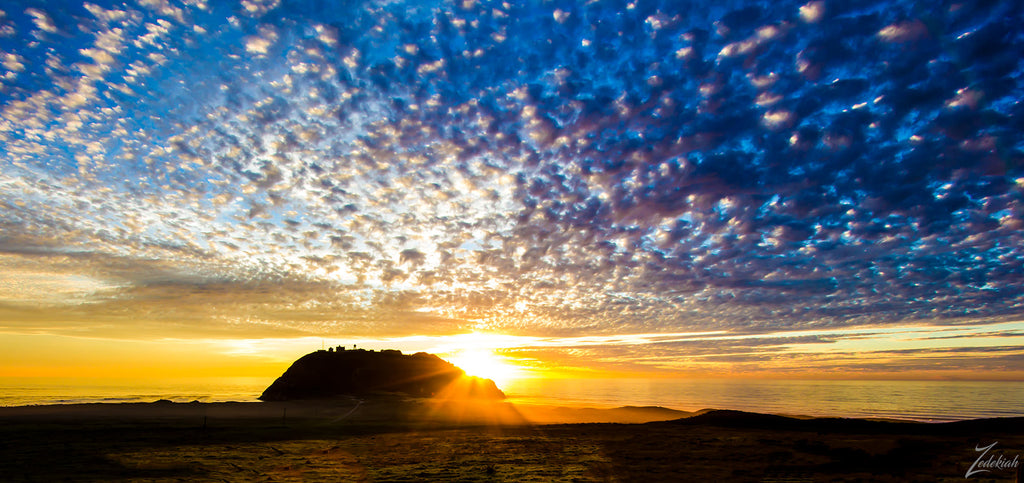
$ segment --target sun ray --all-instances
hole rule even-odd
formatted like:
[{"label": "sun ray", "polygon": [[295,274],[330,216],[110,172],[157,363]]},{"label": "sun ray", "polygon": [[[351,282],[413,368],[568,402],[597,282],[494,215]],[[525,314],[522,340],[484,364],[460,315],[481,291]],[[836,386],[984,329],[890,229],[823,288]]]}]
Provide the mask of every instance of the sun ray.
[{"label": "sun ray", "polygon": [[490,379],[500,388],[512,380],[522,376],[522,370],[510,362],[508,358],[500,355],[489,349],[482,349],[472,348],[452,351],[442,357],[449,362],[464,370],[467,375]]}]

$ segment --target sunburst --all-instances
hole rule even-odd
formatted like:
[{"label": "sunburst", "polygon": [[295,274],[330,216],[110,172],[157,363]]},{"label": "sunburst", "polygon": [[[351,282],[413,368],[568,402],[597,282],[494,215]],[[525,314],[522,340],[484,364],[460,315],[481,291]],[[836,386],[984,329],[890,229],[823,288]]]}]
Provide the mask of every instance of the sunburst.
[{"label": "sunburst", "polygon": [[499,355],[490,350],[482,349],[462,349],[448,353],[444,358],[465,371],[467,375],[485,378],[493,380],[499,388],[514,379],[521,376],[522,370],[510,362],[508,358]]}]

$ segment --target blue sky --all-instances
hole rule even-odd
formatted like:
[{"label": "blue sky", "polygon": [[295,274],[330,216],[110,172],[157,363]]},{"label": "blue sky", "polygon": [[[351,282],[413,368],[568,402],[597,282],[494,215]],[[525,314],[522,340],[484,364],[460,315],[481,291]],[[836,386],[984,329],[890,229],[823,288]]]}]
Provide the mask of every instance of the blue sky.
[{"label": "blue sky", "polygon": [[[984,358],[983,371],[1023,371],[1024,255],[1024,162],[1021,6],[1015,2],[481,2],[147,1],[118,3],[7,2],[0,9],[0,329],[7,334],[137,339],[259,339],[441,336],[476,331],[555,339],[585,360],[672,369],[675,360],[719,360],[742,367],[799,356],[802,369],[895,349],[887,368],[915,367],[925,352],[962,370]],[[859,331],[919,331],[955,338],[963,363],[942,344],[853,344]],[[647,349],[578,346],[590,336],[646,341]],[[674,342],[641,338],[641,334],[725,333],[726,339]],[[551,346],[522,338],[540,358]]]}]

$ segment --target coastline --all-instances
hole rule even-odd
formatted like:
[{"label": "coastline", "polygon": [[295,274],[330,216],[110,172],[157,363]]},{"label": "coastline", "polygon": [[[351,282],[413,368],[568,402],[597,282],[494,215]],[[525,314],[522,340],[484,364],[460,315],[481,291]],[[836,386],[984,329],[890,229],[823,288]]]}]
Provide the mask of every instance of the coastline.
[{"label": "coastline", "polygon": [[[833,418],[800,418],[727,410],[705,410],[689,413],[654,407],[602,409],[515,406],[504,402],[418,400],[387,398],[262,403],[141,403],[0,407],[0,470],[7,481],[55,480],[76,481],[139,480],[153,481],[206,480],[242,481],[375,480],[598,481],[655,481],[703,478],[737,481],[789,480],[808,481],[880,480],[885,481],[962,479],[981,455],[974,448],[997,443],[988,453],[1006,463],[1024,457],[1024,418],[999,418],[940,423]],[[993,468],[982,476],[995,481],[1013,481],[1017,467]]]},{"label": "coastline", "polygon": [[685,419],[716,411],[722,411],[739,414],[758,414],[801,421],[832,421],[837,420],[938,425],[955,423],[972,424],[977,421],[1011,421],[1024,420],[1024,415],[954,418],[937,420],[906,417],[825,416],[726,408],[705,408],[689,411],[654,405],[597,406],[518,402],[513,399],[494,401],[470,399],[446,399],[416,398],[382,394],[365,398],[349,397],[284,401],[175,401],[164,399],[154,401],[50,403],[0,406],[0,421],[23,419],[144,420],[149,419],[186,420],[198,417],[233,419],[270,419],[283,417],[302,420],[344,416],[346,420],[363,422],[378,421],[415,421],[421,423],[454,424],[495,423],[497,417],[503,425],[533,425],[603,423],[634,424]]},{"label": "coastline", "polygon": [[[519,406],[581,407],[607,409],[625,406],[659,406],[686,411],[712,407],[764,413],[817,417],[878,418],[936,422],[1001,417],[1024,416],[1024,382],[962,381],[844,381],[790,380],[785,381],[674,379],[597,379],[577,380],[532,378],[510,382],[506,388],[507,401]],[[213,378],[175,379],[100,379],[0,378],[0,408],[39,404],[115,403],[146,402],[167,399],[178,403],[199,402],[258,402],[257,397],[273,380],[265,378]]]},{"label": "coastline", "polygon": [[392,396],[365,398],[343,398],[273,402],[174,402],[167,400],[151,402],[50,404],[0,407],[0,421],[11,420],[141,421],[158,420],[187,422],[204,418],[208,422],[219,419],[230,420],[248,419],[270,421],[274,420],[350,422],[367,424],[376,423],[394,424],[400,422],[422,425],[469,425],[478,424],[507,426],[549,424],[600,423],[634,424],[683,418],[697,414],[657,406],[604,408],[554,406],[531,404],[515,404],[504,401],[442,399],[421,399]]}]

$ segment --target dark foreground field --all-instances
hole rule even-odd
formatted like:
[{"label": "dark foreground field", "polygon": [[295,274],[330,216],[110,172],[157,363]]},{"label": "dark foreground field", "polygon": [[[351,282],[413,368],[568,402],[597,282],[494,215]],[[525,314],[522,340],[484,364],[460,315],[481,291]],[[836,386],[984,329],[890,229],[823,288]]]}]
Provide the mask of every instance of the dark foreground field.
[{"label": "dark foreground field", "polygon": [[[982,420],[940,424],[792,418],[727,411],[684,413],[654,408],[583,410],[395,400],[301,404],[270,403],[94,405],[0,408],[0,481],[646,481],[1014,481],[1018,468],[993,469],[964,478],[981,453],[974,449],[996,443],[985,456],[1008,461],[1024,459],[1024,418]],[[675,420],[644,423],[533,424],[528,421],[636,421],[671,418]]]}]

